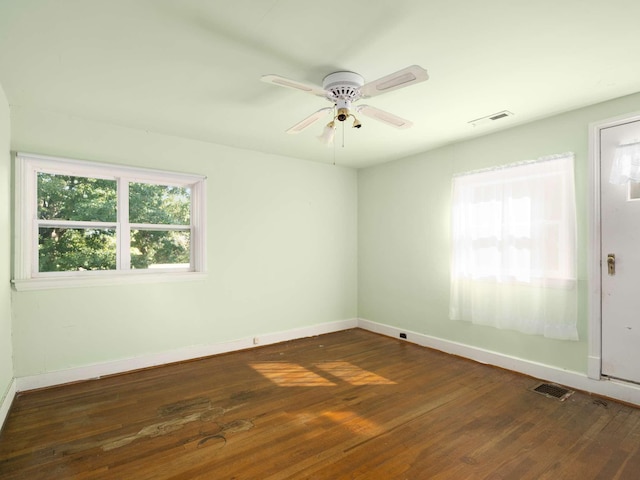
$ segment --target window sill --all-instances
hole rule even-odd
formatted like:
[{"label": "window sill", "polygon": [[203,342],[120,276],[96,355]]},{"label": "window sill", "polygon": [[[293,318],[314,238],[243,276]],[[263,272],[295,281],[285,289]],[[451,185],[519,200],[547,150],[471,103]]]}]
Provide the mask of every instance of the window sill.
[{"label": "window sill", "polygon": [[173,272],[169,273],[147,273],[125,274],[113,274],[86,276],[58,277],[44,277],[25,279],[15,279],[11,281],[13,286],[16,291],[25,291],[70,288],[104,286],[139,284],[151,284],[173,282],[198,281],[206,279],[207,274],[199,272]]}]

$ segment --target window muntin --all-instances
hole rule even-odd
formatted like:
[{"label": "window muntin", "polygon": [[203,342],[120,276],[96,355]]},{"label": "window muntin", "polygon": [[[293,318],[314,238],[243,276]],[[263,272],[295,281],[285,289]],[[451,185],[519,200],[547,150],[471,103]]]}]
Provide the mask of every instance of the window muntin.
[{"label": "window muntin", "polygon": [[93,278],[107,275],[160,274],[169,275],[205,272],[205,180],[202,176],[158,171],[23,154],[16,155],[16,192],[17,196],[16,231],[20,240],[16,244],[16,263],[14,284],[31,280],[57,278]]}]

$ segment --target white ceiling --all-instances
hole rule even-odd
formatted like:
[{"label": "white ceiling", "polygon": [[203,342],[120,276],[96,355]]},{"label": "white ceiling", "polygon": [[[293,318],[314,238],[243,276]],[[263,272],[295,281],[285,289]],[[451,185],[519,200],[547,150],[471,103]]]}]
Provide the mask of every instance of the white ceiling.
[{"label": "white ceiling", "polygon": [[[0,80],[11,105],[46,110],[129,127],[321,162],[335,162],[346,166],[362,167],[407,156],[434,147],[635,92],[640,91],[640,3],[636,0],[315,0],[0,0]],[[414,121],[413,129],[397,130],[364,117],[362,129],[345,129],[343,147],[327,148],[314,138],[322,131],[323,121],[297,135],[284,134],[285,130],[313,112],[328,105],[323,99],[258,81],[261,75],[271,73],[320,85],[324,76],[336,70],[354,70],[370,81],[415,63],[424,67],[431,75],[429,81],[367,100],[369,104]],[[468,121],[507,109],[516,115],[486,127],[471,127]]]}]

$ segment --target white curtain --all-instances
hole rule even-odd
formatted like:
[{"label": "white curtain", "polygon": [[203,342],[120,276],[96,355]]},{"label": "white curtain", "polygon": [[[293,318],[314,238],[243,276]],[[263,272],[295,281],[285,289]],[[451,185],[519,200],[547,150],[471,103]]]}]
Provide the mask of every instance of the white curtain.
[{"label": "white curtain", "polygon": [[615,184],[624,184],[630,181],[635,182],[640,182],[640,142],[619,145],[616,150],[610,174],[610,183]]},{"label": "white curtain", "polygon": [[576,219],[573,154],[569,153],[524,163],[456,176],[453,181],[452,202],[452,240],[450,318],[553,338],[577,340]]}]

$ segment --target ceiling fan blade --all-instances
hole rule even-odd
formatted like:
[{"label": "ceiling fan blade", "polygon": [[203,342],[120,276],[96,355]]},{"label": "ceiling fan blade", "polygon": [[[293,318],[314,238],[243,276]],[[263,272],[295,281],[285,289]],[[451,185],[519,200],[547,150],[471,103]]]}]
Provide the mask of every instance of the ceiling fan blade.
[{"label": "ceiling fan blade", "polygon": [[303,92],[318,96],[325,97],[327,96],[327,92],[323,88],[319,86],[298,81],[285,78],[278,75],[270,74],[261,76],[261,81],[283,87],[295,89],[299,90]]},{"label": "ceiling fan blade", "polygon": [[308,127],[320,119],[326,116],[333,111],[333,107],[327,107],[319,110],[315,112],[311,115],[290,128],[285,132],[291,134],[296,134],[300,132]]},{"label": "ceiling fan blade", "polygon": [[412,65],[396,72],[365,84],[360,89],[363,98],[375,96],[422,82],[428,80],[429,77],[427,71],[418,65]]},{"label": "ceiling fan blade", "polygon": [[368,105],[361,105],[356,108],[356,111],[363,114],[368,117],[372,118],[386,124],[399,129],[405,129],[409,128],[414,124],[410,121],[402,118],[390,113]]}]

